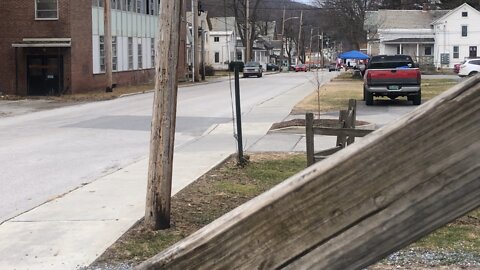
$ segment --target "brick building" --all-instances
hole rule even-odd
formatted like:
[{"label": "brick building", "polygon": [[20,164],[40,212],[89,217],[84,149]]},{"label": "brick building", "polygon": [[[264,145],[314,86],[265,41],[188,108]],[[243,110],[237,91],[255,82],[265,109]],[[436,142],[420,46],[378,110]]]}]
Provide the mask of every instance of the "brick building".
[{"label": "brick building", "polygon": [[[103,0],[1,0],[0,5],[0,58],[3,62],[0,66],[0,92],[6,94],[29,95],[53,95],[85,92],[97,89],[104,89],[106,85],[105,75],[103,33]],[[159,0],[111,0],[112,8],[112,41],[113,83],[119,85],[141,83],[151,81],[154,75],[154,50],[158,16]],[[184,46],[181,45],[181,56],[179,60],[179,70],[181,75],[185,72]],[[181,42],[185,42],[186,33],[180,33]]]}]

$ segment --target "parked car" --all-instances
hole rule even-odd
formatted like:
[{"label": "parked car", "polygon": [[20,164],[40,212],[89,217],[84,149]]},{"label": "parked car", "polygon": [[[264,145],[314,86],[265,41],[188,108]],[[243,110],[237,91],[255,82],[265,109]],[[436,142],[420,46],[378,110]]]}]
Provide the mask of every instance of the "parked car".
[{"label": "parked car", "polygon": [[421,73],[418,67],[413,61],[411,57],[407,55],[379,55],[377,56],[373,56],[368,64],[364,78],[364,98],[367,105],[372,105],[374,96],[385,96],[391,99],[394,99],[401,96],[406,96],[408,100],[413,102],[414,105],[421,105]]},{"label": "parked car", "polygon": [[247,62],[249,63],[245,64],[243,71],[243,77],[256,76],[260,78],[263,74],[263,68],[261,64],[257,62]]},{"label": "parked car", "polygon": [[330,63],[328,67],[329,72],[335,71],[339,71],[340,70],[340,66],[338,65],[336,64],[338,63]]},{"label": "parked car", "polygon": [[461,77],[469,76],[473,76],[479,73],[480,71],[480,58],[477,58],[473,59],[469,59],[464,61],[460,66],[459,73],[457,74]]},{"label": "parked car", "polygon": [[462,63],[456,63],[458,64],[454,64],[454,68],[453,69],[454,73],[458,74],[460,70],[460,65],[461,67]]},{"label": "parked car", "polygon": [[295,71],[296,67],[295,65],[290,65],[289,67],[289,71]]},{"label": "parked car", "polygon": [[279,70],[279,66],[275,64],[271,63],[268,63],[266,67],[267,71],[277,71]]},{"label": "parked car", "polygon": [[297,72],[302,71],[307,72],[309,69],[308,65],[302,64],[297,65],[295,67],[295,71]]}]

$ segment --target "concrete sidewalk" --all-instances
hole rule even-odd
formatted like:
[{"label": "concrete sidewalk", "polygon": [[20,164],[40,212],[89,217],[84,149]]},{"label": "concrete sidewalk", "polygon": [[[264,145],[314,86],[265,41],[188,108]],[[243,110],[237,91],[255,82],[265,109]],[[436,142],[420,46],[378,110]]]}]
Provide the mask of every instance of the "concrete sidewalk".
[{"label": "concrete sidewalk", "polygon": [[[137,221],[144,216],[148,157],[91,183],[50,201],[0,225],[0,269],[77,269],[89,265]],[[232,123],[212,126],[202,137],[175,148],[172,194],[176,193],[234,153],[236,149]],[[298,142],[288,136],[272,140],[270,136],[265,137],[272,123],[282,121],[289,113],[292,107],[313,89],[309,82],[301,86],[290,90],[255,107],[243,116],[244,121],[243,130],[245,149],[262,150],[291,151]]]}]

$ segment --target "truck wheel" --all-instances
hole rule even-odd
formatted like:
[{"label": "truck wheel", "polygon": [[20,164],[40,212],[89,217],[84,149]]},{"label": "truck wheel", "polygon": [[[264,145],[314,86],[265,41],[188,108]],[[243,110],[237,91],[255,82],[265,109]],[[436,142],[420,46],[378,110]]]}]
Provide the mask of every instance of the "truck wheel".
[{"label": "truck wheel", "polygon": [[420,105],[421,103],[421,92],[418,93],[418,94],[412,97],[413,105]]},{"label": "truck wheel", "polygon": [[366,91],[365,92],[365,102],[367,106],[373,105],[373,94]]}]

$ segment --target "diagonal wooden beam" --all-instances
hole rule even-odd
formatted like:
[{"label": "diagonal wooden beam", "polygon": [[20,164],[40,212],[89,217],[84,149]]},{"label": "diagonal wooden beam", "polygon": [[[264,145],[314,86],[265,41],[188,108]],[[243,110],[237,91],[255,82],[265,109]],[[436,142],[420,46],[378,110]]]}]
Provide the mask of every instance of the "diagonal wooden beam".
[{"label": "diagonal wooden beam", "polygon": [[165,251],[144,262],[138,269],[360,269],[411,243],[464,214],[480,206],[480,75],[459,84],[391,125],[382,128],[366,136],[363,140],[304,170],[270,190],[228,213]]}]

